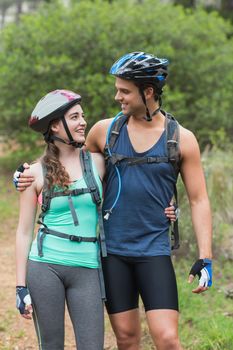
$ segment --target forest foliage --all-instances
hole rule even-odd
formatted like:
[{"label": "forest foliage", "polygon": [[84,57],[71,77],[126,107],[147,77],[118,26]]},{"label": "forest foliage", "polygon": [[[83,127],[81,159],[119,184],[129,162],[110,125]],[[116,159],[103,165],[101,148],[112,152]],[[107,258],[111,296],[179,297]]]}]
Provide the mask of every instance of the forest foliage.
[{"label": "forest foliage", "polygon": [[195,132],[203,149],[208,144],[217,145],[223,148],[233,139],[233,128],[232,117],[233,109],[232,101],[233,81],[233,41],[232,37],[233,27],[231,23],[225,20],[216,12],[209,13],[200,7],[194,10],[167,3],[162,3],[158,0],[144,0],[143,2],[118,0],[111,2],[100,0],[92,1],[82,0],[66,7],[58,0],[41,6],[36,13],[24,15],[18,23],[8,24],[0,34],[0,107],[1,111],[0,126],[0,134],[10,139],[17,139],[23,147],[32,146],[38,136],[28,128],[27,120],[37,101],[49,91],[59,88],[71,89],[81,94],[83,98],[83,104],[89,127],[98,120],[114,116],[120,108],[114,100],[114,78],[108,74],[109,69],[115,60],[124,53],[135,51],[144,51],[168,58],[170,63],[168,82],[163,94],[163,108],[174,114],[180,123]]}]

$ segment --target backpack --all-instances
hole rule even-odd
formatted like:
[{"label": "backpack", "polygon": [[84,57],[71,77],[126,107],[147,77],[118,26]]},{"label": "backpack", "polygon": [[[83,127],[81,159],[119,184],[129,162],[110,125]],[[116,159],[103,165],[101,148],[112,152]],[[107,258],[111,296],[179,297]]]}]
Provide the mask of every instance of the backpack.
[{"label": "backpack", "polygon": [[[115,168],[117,172],[119,184],[120,189],[121,181],[119,171],[117,167],[118,164],[123,161],[127,163],[128,166],[132,166],[145,163],[149,164],[163,162],[170,162],[174,169],[176,177],[178,177],[180,169],[180,164],[179,137],[180,136],[179,129],[179,125],[175,118],[171,114],[161,110],[165,117],[165,126],[167,145],[167,156],[163,157],[130,157],[112,152],[113,147],[118,137],[123,126],[127,122],[128,118],[121,112],[114,118],[108,130],[107,135],[106,142],[104,150],[105,160],[106,163],[111,162]],[[180,245],[179,240],[178,217],[175,222],[171,224],[171,236],[172,242],[171,249],[178,249]],[[174,187],[174,193],[176,213],[178,213],[178,198],[176,184]],[[117,198],[114,203],[111,209],[107,210],[106,219],[111,214],[112,210],[116,203],[116,201],[119,197],[120,190],[119,188]]]},{"label": "backpack", "polygon": [[[85,182],[87,186],[86,188],[83,188],[71,190],[67,189],[63,191],[55,191],[52,189],[50,189],[45,185],[42,192],[42,201],[41,212],[38,219],[38,223],[43,226],[40,230],[40,234],[38,231],[37,238],[38,254],[41,258],[43,255],[43,240],[47,233],[58,237],[68,239],[74,242],[97,242],[99,239],[101,253],[102,257],[106,257],[107,255],[104,231],[103,225],[102,210],[102,202],[98,186],[96,182],[92,167],[91,156],[89,152],[81,149],[80,152],[80,158],[82,171]],[[75,209],[73,204],[72,197],[73,196],[81,195],[86,193],[91,193],[92,201],[96,204],[98,215],[98,219],[99,237],[86,237],[71,235],[53,230],[50,229],[45,225],[44,220],[46,213],[49,209],[52,198],[63,196],[68,196],[69,205],[74,224],[76,227],[79,224]],[[99,272],[100,283],[102,294],[103,301],[105,298],[105,293],[104,282],[102,272],[100,253],[99,254],[99,261],[100,265]],[[45,179],[47,169],[43,164],[43,174]]]}]

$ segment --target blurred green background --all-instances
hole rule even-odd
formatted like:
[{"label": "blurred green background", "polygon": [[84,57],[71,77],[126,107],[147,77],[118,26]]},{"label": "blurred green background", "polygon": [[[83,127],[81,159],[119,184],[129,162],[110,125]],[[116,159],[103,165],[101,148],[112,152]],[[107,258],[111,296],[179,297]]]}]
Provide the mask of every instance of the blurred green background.
[{"label": "blurred green background", "polygon": [[[194,132],[198,139],[201,149],[202,157],[213,214],[214,236],[214,283],[212,289],[203,296],[193,296],[186,280],[191,265],[197,254],[195,239],[192,228],[188,202],[183,186],[179,181],[181,248],[173,257],[178,279],[181,309],[180,332],[185,349],[200,350],[233,350],[233,217],[231,205],[233,198],[233,145],[233,102],[233,2],[229,0],[140,0],[119,0],[41,1],[0,0],[0,149],[0,176],[1,196],[0,203],[1,217],[5,223],[14,221],[12,235],[17,221],[17,194],[10,183],[13,170],[23,161],[32,161],[44,150],[40,137],[28,128],[27,121],[37,101],[50,90],[61,88],[73,90],[81,94],[83,98],[83,107],[90,127],[99,119],[112,117],[120,110],[114,99],[114,80],[107,72],[116,59],[125,53],[133,51],[144,51],[169,59],[169,77],[163,96],[163,108],[173,114],[181,124]],[[153,349],[147,329],[143,322],[143,349]],[[7,328],[0,325],[0,334],[7,334]],[[8,349],[6,344],[0,344],[0,349]]]}]

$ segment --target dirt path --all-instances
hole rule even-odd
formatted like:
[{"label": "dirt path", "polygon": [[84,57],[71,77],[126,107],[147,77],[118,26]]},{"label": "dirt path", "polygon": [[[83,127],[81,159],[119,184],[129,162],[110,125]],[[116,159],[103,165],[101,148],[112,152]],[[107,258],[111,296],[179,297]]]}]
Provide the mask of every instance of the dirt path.
[{"label": "dirt path", "polygon": [[[0,233],[0,350],[31,350],[38,349],[37,342],[34,329],[33,322],[24,319],[20,316],[15,308],[15,279],[14,244],[16,224],[16,220],[12,220],[11,222],[3,221]],[[66,316],[66,331],[65,350],[72,350],[76,349],[72,327],[69,318]],[[116,349],[115,340],[106,316],[105,350],[112,350]]]}]

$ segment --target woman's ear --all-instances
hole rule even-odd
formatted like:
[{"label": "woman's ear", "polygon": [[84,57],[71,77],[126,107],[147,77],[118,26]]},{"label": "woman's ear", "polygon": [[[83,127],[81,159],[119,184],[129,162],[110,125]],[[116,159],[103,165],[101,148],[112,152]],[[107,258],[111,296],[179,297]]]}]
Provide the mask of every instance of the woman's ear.
[{"label": "woman's ear", "polygon": [[52,122],[50,128],[50,130],[54,132],[58,132],[60,127],[60,120],[56,120]]}]

